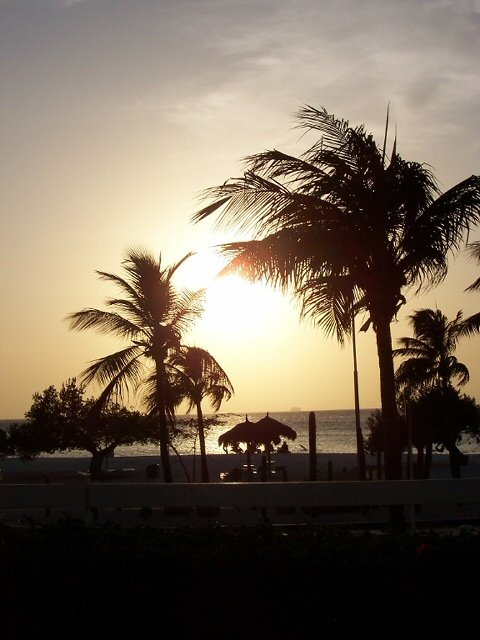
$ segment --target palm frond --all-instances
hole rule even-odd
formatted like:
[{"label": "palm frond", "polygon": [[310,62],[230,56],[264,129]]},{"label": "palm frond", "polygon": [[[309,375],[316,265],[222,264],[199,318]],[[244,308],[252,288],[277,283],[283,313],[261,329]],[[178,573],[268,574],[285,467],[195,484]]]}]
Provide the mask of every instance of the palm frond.
[{"label": "palm frond", "polygon": [[234,392],[233,386],[228,376],[218,362],[207,350],[197,347],[183,345],[180,350],[170,356],[168,364],[176,381],[176,386],[180,391],[181,397],[189,402],[189,410],[193,408],[197,403],[208,397],[212,403],[212,407],[216,411],[220,408],[221,402],[229,399]]},{"label": "palm frond", "polygon": [[[471,243],[467,244],[467,254],[471,259],[475,259],[480,263],[480,241],[476,241]],[[476,291],[480,290],[480,276],[468,287],[464,290],[469,292],[472,291]]]},{"label": "palm frond", "polygon": [[219,384],[215,384],[210,387],[205,395],[205,397],[209,399],[213,410],[215,412],[219,410],[223,401],[227,401],[231,399],[232,395],[232,391],[227,387],[223,385]]},{"label": "palm frond", "polygon": [[465,289],[466,292],[479,291],[480,289],[480,277],[479,277],[469,286]]},{"label": "palm frond", "polygon": [[84,330],[92,328],[103,334],[111,334],[116,335],[122,338],[133,338],[139,334],[141,330],[137,325],[118,314],[91,308],[67,315],[66,319],[70,324],[70,329],[75,330]]},{"label": "palm frond", "polygon": [[480,312],[472,315],[466,318],[463,322],[461,329],[461,336],[472,336],[476,334],[480,333]]},{"label": "palm frond", "polygon": [[166,418],[172,425],[175,420],[175,408],[179,402],[178,389],[169,381],[164,384],[158,385],[158,378],[156,372],[152,372],[149,376],[142,380],[141,386],[143,403],[146,408],[148,414],[155,416],[159,416],[159,408],[158,394],[161,393],[162,399],[162,404],[165,410]]},{"label": "palm frond", "polygon": [[190,330],[197,319],[200,318],[204,310],[204,305],[206,289],[201,289],[194,291],[184,288],[176,291],[172,300],[168,314],[167,319],[170,325],[176,329],[180,334],[184,334]]},{"label": "palm frond", "polygon": [[170,282],[172,278],[176,272],[184,263],[186,261],[196,253],[193,252],[189,252],[184,255],[181,259],[172,265],[168,267],[168,269],[164,273],[164,277],[166,281]]},{"label": "palm frond", "polygon": [[[296,290],[302,301],[301,306],[301,318],[309,318],[318,326],[322,328],[327,336],[335,336],[343,348],[347,336],[351,335],[354,309],[354,292],[352,279],[347,276],[341,276],[313,277]],[[357,304],[355,312],[361,310],[361,305]]]},{"label": "palm frond", "polygon": [[458,251],[469,229],[480,222],[480,176],[472,175],[439,196],[429,207],[428,214],[431,221],[435,223],[431,225],[437,236],[442,238],[444,246],[448,246],[450,251],[454,254]]},{"label": "palm frond", "polygon": [[250,156],[244,158],[245,172],[260,176],[265,177],[273,181],[281,178],[281,183],[284,184],[300,183],[304,182],[306,176],[319,178],[326,176],[322,168],[311,162],[305,157],[298,158],[274,149]]},{"label": "palm frond", "polygon": [[96,273],[99,277],[99,279],[115,284],[118,288],[126,294],[128,298],[138,303],[138,293],[132,285],[128,281],[121,277],[115,274],[110,273],[97,270]]},{"label": "palm frond", "polygon": [[469,371],[465,364],[459,362],[454,358],[449,368],[450,376],[455,379],[457,379],[459,385],[462,386],[466,384],[470,379]]},{"label": "palm frond", "polygon": [[101,386],[106,386],[112,382],[112,380],[116,380],[115,386],[118,393],[122,394],[129,384],[137,384],[141,377],[143,371],[143,367],[140,358],[142,354],[142,350],[136,346],[131,346],[117,352],[98,359],[94,361],[82,372],[81,377],[82,382],[87,385],[92,382],[96,382]]},{"label": "palm frond", "polygon": [[[134,302],[129,300],[113,298],[109,298],[106,302],[107,306],[110,306],[116,309],[119,314],[124,313],[130,320],[133,323],[139,327],[139,329],[144,327],[150,318],[145,309],[140,307]],[[142,304],[143,304],[143,301],[138,301]]]},{"label": "palm frond", "polygon": [[462,311],[458,311],[453,320],[449,320],[439,309],[422,308],[416,311],[409,317],[414,333],[414,337],[402,337],[397,341],[401,346],[393,351],[393,356],[405,358],[395,373],[395,378],[398,385],[418,389],[430,386],[440,385],[444,388],[451,384],[451,379],[456,379],[459,385],[464,385],[469,379],[469,373],[468,368],[457,360],[453,353],[461,336],[464,324]]}]

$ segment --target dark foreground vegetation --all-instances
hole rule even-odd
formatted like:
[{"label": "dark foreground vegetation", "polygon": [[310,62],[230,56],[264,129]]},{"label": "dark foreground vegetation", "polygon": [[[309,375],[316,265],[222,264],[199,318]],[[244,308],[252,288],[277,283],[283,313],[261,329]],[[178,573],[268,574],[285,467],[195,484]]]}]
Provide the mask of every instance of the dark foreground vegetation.
[{"label": "dark foreground vegetation", "polygon": [[470,527],[403,534],[347,531],[323,527],[277,529],[273,527],[156,529],[87,528],[71,521],[52,526],[33,528],[0,528],[2,599],[1,624],[7,638],[19,638],[34,633],[37,638],[146,637],[151,635],[183,639],[194,634],[209,638],[301,637],[305,634],[332,638],[355,632],[372,637],[423,631],[438,632],[447,629],[465,633],[477,628],[480,587],[480,529]]}]

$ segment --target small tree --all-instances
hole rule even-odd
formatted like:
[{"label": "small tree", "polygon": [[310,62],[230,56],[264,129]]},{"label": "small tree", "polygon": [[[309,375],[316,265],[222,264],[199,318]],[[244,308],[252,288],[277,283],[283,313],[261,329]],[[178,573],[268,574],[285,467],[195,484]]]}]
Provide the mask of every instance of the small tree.
[{"label": "small tree", "polygon": [[[126,446],[137,444],[158,443],[158,436],[155,421],[150,417],[122,406],[117,403],[109,402],[101,412],[87,410],[84,419],[78,422],[70,435],[70,447],[85,450],[91,454],[90,471],[91,476],[97,478],[102,477],[102,468],[104,460],[119,446]],[[89,401],[86,406],[95,407],[95,402]]]},{"label": "small tree", "polygon": [[11,425],[8,435],[8,449],[23,459],[33,459],[43,453],[51,454],[64,451],[85,450],[91,454],[90,469],[92,477],[100,477],[103,460],[117,447],[155,441],[156,435],[153,421],[136,411],[132,411],[115,403],[109,403],[102,411],[98,411],[98,402],[94,399],[84,400],[84,387],[78,387],[74,378],[65,382],[59,392],[52,385],[42,392],[34,394],[32,407],[25,413],[26,423]]},{"label": "small tree", "polygon": [[[468,462],[468,458],[459,450],[458,445],[464,437],[480,443],[480,408],[474,398],[461,394],[451,386],[446,392],[436,388],[430,388],[413,394],[408,400],[408,410],[403,399],[399,397],[399,406],[407,410],[407,414],[399,417],[398,427],[401,438],[402,451],[406,450],[408,443],[408,431],[410,427],[413,446],[417,449],[416,461],[414,465],[414,477],[426,479],[430,476],[433,447],[438,451],[449,450],[451,477],[460,477],[460,467]],[[379,457],[384,453],[385,427],[380,410],[375,410],[366,420],[367,435],[364,440],[365,448],[368,453]],[[410,423],[407,426],[407,417]]]},{"label": "small tree", "polygon": [[[377,459],[377,468],[378,478],[381,474],[381,461],[385,451],[386,427],[385,422],[383,419],[381,410],[377,409],[370,414],[366,420],[366,430],[367,434],[363,439],[364,449],[371,455],[375,455]],[[402,416],[398,415],[396,428],[398,429],[400,446],[402,452],[406,450],[408,443],[408,436],[405,421]]]},{"label": "small tree", "polygon": [[421,453],[426,443],[434,444],[437,451],[442,451],[446,448],[449,453],[450,468],[452,477],[461,477],[461,466],[468,463],[468,457],[459,450],[458,445],[464,435],[480,440],[480,407],[476,404],[475,399],[460,393],[452,387],[444,390],[437,387],[428,390],[416,396],[410,405],[413,440],[419,454],[417,461],[417,477],[429,478],[431,458],[428,454],[424,464]]},{"label": "small tree", "polygon": [[72,378],[63,384],[59,392],[53,385],[46,388],[43,392],[34,394],[31,407],[25,414],[26,422],[21,424],[14,424],[10,426],[8,437],[10,446],[16,455],[24,459],[32,459],[43,453],[52,454],[58,451],[63,451],[73,449],[69,445],[71,431],[76,423],[84,419],[85,411],[85,404],[83,398],[84,389],[77,386],[76,379]]}]

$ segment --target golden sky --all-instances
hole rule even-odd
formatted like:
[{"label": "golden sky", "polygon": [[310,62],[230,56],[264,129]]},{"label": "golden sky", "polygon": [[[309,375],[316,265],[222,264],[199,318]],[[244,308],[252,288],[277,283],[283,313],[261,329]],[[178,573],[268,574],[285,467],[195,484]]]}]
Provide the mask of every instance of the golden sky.
[{"label": "golden sky", "polygon": [[[22,418],[34,393],[78,375],[91,360],[118,346],[107,337],[69,331],[64,316],[85,307],[102,307],[105,298],[116,293],[96,278],[95,269],[121,273],[120,264],[128,245],[143,245],[169,265],[193,250],[199,253],[182,275],[185,284],[204,286],[212,275],[209,247],[233,237],[215,233],[208,222],[193,226],[190,218],[199,205],[199,191],[241,174],[241,158],[271,148],[299,154],[306,148],[293,119],[305,103],[324,108],[354,125],[365,124],[381,144],[388,102],[392,127],[397,126],[397,150],[404,159],[431,164],[443,191],[479,170],[480,44],[480,2],[476,0],[294,0],[0,0],[0,208],[0,295],[0,418]],[[210,350],[227,372],[237,392],[221,409],[234,412],[281,411],[296,406],[309,410],[354,407],[351,345],[342,348],[309,325],[300,325],[296,306],[276,292],[233,281],[210,286],[208,311],[188,341]],[[461,308],[466,316],[479,310],[480,296],[463,290],[478,277],[479,266],[461,256],[452,261],[448,280],[428,295],[409,299],[392,328],[394,338],[412,334],[404,318],[420,307],[438,307],[451,319]],[[361,407],[379,407],[378,366],[373,332],[357,336]],[[464,391],[480,400],[479,337],[462,342],[456,356],[470,368],[471,380]]]}]

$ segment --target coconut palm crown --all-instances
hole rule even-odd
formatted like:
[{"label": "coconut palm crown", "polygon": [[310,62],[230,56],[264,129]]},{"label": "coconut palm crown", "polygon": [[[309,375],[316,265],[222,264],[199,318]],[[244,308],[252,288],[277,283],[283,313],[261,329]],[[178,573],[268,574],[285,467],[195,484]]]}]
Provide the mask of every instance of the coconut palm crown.
[{"label": "coconut palm crown", "polygon": [[201,468],[202,482],[209,482],[209,476],[207,460],[205,437],[205,424],[202,403],[206,398],[210,403],[212,408],[215,412],[219,410],[223,401],[229,400],[234,392],[233,386],[227,374],[213,356],[206,350],[199,347],[184,345],[169,358],[168,364],[170,375],[176,390],[178,404],[184,400],[187,402],[187,413],[196,408],[201,461]]},{"label": "coconut palm crown", "polygon": [[403,160],[397,152],[395,141],[390,158],[363,126],[351,127],[347,121],[338,119],[324,109],[305,106],[298,113],[298,127],[321,137],[298,158],[274,149],[245,158],[243,175],[206,190],[200,196],[209,202],[194,214],[192,220],[197,223],[215,215],[216,226],[246,234],[249,239],[226,243],[219,248],[230,260],[224,272],[236,272],[253,280],[263,280],[286,291],[292,291],[300,302],[301,318],[308,318],[342,343],[351,330],[351,314],[366,313],[365,331],[370,326],[375,331],[379,364],[382,414],[387,426],[385,473],[387,479],[402,478],[401,451],[398,432],[391,330],[391,323],[406,300],[406,291],[412,287],[420,288],[439,284],[447,274],[448,256],[459,250],[469,229],[480,221],[480,177],[473,175],[442,194],[430,169],[425,165]]},{"label": "coconut palm crown", "polygon": [[462,335],[462,328],[463,314],[459,310],[454,319],[450,321],[440,310],[426,309],[418,310],[408,317],[413,328],[414,337],[402,337],[397,341],[401,346],[393,351],[394,357],[401,356],[403,360],[396,372],[395,377],[400,390],[407,388],[411,390],[421,390],[426,388],[437,387],[444,391],[452,385],[452,381],[456,380],[459,386],[465,385],[469,380],[469,371],[465,364],[458,361],[454,354],[459,339]]},{"label": "coconut palm crown", "polygon": [[125,273],[125,277],[101,271],[96,272],[101,279],[113,284],[120,290],[123,297],[107,299],[106,303],[110,310],[101,310],[89,308],[68,315],[69,328],[75,330],[93,329],[100,333],[113,335],[129,343],[126,347],[94,361],[82,372],[81,379],[83,384],[94,382],[105,388],[100,397],[106,401],[113,395],[122,399],[131,390],[143,390],[142,399],[149,413],[157,417],[158,425],[161,463],[165,482],[171,482],[172,478],[169,458],[169,423],[173,418],[176,396],[168,377],[167,360],[181,348],[181,338],[203,311],[204,290],[194,291],[175,288],[172,279],[177,270],[192,254],[186,254],[180,261],[163,269],[160,256],[158,261],[143,248],[133,248],[128,250],[122,264]]},{"label": "coconut palm crown", "polygon": [[[463,331],[465,335],[472,335],[480,332],[480,312],[478,312],[466,318],[463,323]],[[469,244],[467,248],[470,257],[476,259],[480,263],[480,240]],[[467,291],[480,291],[480,276],[465,290]]]}]

